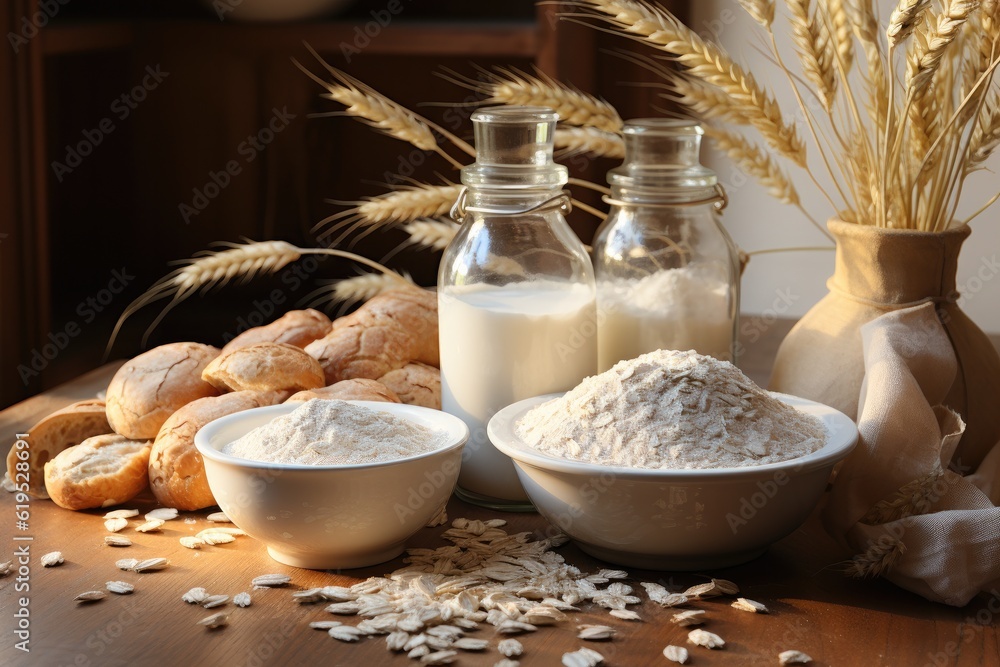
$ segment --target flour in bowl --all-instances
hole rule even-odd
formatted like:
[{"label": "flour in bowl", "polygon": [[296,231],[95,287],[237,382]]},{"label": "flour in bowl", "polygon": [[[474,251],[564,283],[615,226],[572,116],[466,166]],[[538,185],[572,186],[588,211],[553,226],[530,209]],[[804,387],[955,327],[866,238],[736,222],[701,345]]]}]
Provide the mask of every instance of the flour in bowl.
[{"label": "flour in bowl", "polygon": [[776,399],[756,385],[732,364],[692,352],[658,350],[617,364],[606,372],[588,378],[564,396],[540,405],[527,412],[515,428],[518,436],[537,451],[552,456],[613,466],[654,469],[698,469],[742,467],[771,463],[804,456],[823,447],[827,433],[821,421]]},{"label": "flour in bowl", "polygon": [[224,446],[223,452],[232,456],[264,462],[317,465],[347,465],[392,461],[432,451],[441,447],[445,441],[444,434],[392,414],[337,400],[312,399],[290,413],[279,417]]}]

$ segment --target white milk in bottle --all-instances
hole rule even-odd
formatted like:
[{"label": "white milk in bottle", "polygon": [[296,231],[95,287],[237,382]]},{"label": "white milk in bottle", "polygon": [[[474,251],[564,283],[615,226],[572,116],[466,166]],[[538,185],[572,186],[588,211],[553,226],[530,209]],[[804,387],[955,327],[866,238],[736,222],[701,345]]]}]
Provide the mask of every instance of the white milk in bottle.
[{"label": "white milk in bottle", "polygon": [[463,419],[470,428],[456,494],[471,502],[502,509],[531,509],[512,462],[489,442],[486,426],[494,414],[511,403],[540,394],[569,390],[597,370],[596,293],[592,265],[585,249],[562,215],[568,208],[566,168],[552,161],[552,141],[557,116],[551,110],[531,107],[504,107],[479,110],[473,116],[477,154],[476,163],[462,169],[463,191],[452,213],[462,226],[443,254],[438,280],[442,392],[442,409]]}]

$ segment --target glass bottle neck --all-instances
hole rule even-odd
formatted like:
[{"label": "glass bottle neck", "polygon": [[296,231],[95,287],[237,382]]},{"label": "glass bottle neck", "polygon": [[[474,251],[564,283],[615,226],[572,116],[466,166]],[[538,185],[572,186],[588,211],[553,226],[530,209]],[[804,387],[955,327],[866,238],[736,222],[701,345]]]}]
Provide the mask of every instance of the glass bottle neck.
[{"label": "glass bottle neck", "polygon": [[475,208],[494,209],[500,214],[516,215],[519,211],[526,213],[532,208],[537,207],[562,196],[564,192],[561,186],[556,187],[512,188],[497,188],[467,187],[465,199],[465,206]]},{"label": "glass bottle neck", "polygon": [[611,199],[630,204],[641,205],[645,204],[663,206],[668,206],[675,204],[682,206],[692,206],[702,202],[707,206],[711,205],[718,201],[719,195],[716,189],[710,187],[702,188],[642,188],[611,185]]}]

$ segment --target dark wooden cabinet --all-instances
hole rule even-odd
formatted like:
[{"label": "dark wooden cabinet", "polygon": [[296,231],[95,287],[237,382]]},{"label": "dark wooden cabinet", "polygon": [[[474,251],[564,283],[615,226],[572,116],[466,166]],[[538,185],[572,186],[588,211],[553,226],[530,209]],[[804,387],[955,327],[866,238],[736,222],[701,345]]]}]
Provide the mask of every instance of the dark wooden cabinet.
[{"label": "dark wooden cabinet", "polygon": [[[349,201],[384,192],[386,180],[401,171],[426,181],[459,177],[446,162],[376,133],[347,118],[314,117],[339,108],[320,96],[323,90],[295,67],[293,58],[320,75],[323,69],[305,48],[307,42],[327,60],[402,103],[467,137],[469,107],[417,106],[425,102],[462,103],[471,94],[435,74],[445,67],[475,77],[474,66],[534,68],[611,100],[625,117],[651,114],[653,90],[628,84],[644,80],[643,73],[600,51],[624,45],[603,34],[559,19],[557,5],[526,2],[403,2],[403,11],[381,26],[387,2],[360,0],[343,16],[299,23],[263,24],[220,20],[203,3],[102,1],[61,4],[59,0],[13,0],[0,9],[0,28],[10,43],[2,51],[0,89],[0,366],[3,370],[0,405],[8,404],[98,366],[116,319],[126,306],[170,268],[169,261],[186,258],[217,241],[280,239],[314,245],[313,225],[341,208],[330,201]],[[172,312],[155,331],[147,345],[182,339],[216,343],[239,322],[266,316],[255,307],[280,278],[274,277],[196,297]],[[291,292],[281,309],[293,308],[321,281],[353,274],[354,266],[329,260]],[[129,357],[140,350],[142,333],[158,311],[158,303],[128,321],[111,356]],[[392,262],[423,284],[434,283],[438,253],[402,252]],[[391,231],[370,236],[356,248],[375,259],[404,240],[402,233]],[[578,163],[582,175],[601,182],[611,165],[599,160]],[[573,223],[585,238],[598,221],[578,213]]]}]

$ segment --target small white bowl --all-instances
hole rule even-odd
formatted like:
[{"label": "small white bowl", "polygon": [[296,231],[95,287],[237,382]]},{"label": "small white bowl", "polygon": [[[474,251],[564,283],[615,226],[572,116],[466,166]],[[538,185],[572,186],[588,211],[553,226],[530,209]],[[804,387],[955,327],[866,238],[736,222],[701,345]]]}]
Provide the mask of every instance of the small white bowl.
[{"label": "small white bowl", "polygon": [[390,560],[403,552],[405,541],[423,527],[449,499],[457,480],[463,447],[468,437],[468,428],[460,419],[439,411],[416,406],[366,401],[347,402],[385,412],[447,434],[443,446],[431,452],[389,462],[327,466],[259,462],[224,454],[221,448],[252,430],[298,408],[302,403],[268,406],[231,414],[207,424],[195,435],[195,445],[203,457],[209,486],[219,505],[235,525],[266,544],[271,557],[284,564],[313,569],[335,569],[365,567]]},{"label": "small white bowl", "polygon": [[798,459],[752,467],[687,470],[654,470],[607,466],[546,456],[529,446],[516,435],[514,428],[529,409],[563,394],[539,396],[514,403],[496,414],[488,424],[488,434],[495,447],[514,460],[517,474],[530,500],[547,520],[571,537],[583,551],[603,560],[631,567],[658,570],[698,570],[736,565],[759,557],[767,547],[795,530],[808,517],[820,499],[835,464],[847,456],[857,442],[857,428],[851,419],[831,407],[796,397],[774,393],[775,398],[821,419],[829,432],[824,447]]}]

